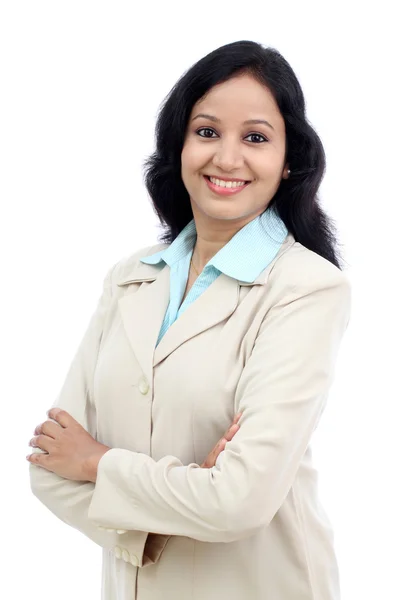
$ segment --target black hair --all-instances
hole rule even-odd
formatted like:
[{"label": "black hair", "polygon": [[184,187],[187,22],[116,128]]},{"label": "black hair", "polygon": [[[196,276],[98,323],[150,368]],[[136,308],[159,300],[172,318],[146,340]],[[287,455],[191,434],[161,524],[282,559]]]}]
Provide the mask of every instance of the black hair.
[{"label": "black hair", "polygon": [[337,248],[336,228],[333,221],[319,205],[318,190],[326,168],[325,154],[321,140],[306,118],[304,96],[299,82],[291,66],[275,48],[266,48],[253,41],[243,40],[221,46],[198,61],[182,75],[164,100],[158,114],[155,130],[156,150],[144,161],[145,185],[163,230],[158,242],[170,244],[193,218],[193,214],[188,193],[181,178],[181,155],[188,123],[193,106],[214,86],[242,74],[250,74],[271,92],[284,119],[286,132],[286,154],[284,164],[288,163],[291,172],[288,179],[283,179],[267,208],[275,206],[276,211],[295,240],[342,269],[342,259]]}]

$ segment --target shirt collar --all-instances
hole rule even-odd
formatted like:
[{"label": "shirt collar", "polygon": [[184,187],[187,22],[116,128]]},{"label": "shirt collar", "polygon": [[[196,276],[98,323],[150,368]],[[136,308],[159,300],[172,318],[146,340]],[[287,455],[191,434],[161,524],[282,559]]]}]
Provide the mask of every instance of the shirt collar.
[{"label": "shirt collar", "polygon": [[[233,236],[230,241],[221,248],[210,260],[205,267],[205,269],[213,267],[228,276],[244,282],[252,282],[273,259],[286,238],[288,231],[284,223],[277,213],[274,207],[266,209],[263,213],[248,223]],[[194,219],[192,219],[168,247],[152,255],[141,258],[141,262],[154,265],[159,264],[167,264],[171,267],[192,252],[196,241],[197,233]]]}]

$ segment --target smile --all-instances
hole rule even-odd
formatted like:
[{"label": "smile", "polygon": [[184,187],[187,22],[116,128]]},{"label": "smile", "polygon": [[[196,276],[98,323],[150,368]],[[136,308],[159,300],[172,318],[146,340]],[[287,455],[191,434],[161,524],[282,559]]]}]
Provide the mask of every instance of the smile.
[{"label": "smile", "polygon": [[[212,182],[210,178],[211,177],[203,175],[204,178],[209,188],[214,192],[220,195],[230,195],[238,193],[248,186],[252,182],[237,182],[239,181],[232,182],[228,181],[228,182],[221,180],[212,178],[213,180]],[[215,182],[218,181],[218,184]]]}]

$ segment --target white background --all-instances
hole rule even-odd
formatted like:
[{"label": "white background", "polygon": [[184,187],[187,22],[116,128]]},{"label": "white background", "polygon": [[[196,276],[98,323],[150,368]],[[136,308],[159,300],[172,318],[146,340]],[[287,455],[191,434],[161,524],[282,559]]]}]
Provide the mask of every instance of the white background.
[{"label": "white background", "polygon": [[225,43],[247,38],[278,49],[294,68],[306,97],[308,117],[323,141],[327,157],[327,172],[320,189],[322,204],[337,224],[353,289],[352,319],[344,339],[329,403],[313,441],[314,462],[320,472],[320,497],[334,528],[343,600],[399,598],[399,424],[399,248],[398,244],[399,192],[399,48],[394,2],[261,2],[148,2],[141,6],[129,1],[3,1],[0,6],[0,136],[1,384],[2,416],[0,597],[66,600],[100,598],[101,548],[54,517],[30,492],[26,454],[35,426],[43,421],[60,388],[75,351],[99,297],[104,276],[112,263],[143,246],[158,243],[158,222],[142,182],[142,162],[153,150],[155,119],[160,103],[182,73],[201,57]]}]

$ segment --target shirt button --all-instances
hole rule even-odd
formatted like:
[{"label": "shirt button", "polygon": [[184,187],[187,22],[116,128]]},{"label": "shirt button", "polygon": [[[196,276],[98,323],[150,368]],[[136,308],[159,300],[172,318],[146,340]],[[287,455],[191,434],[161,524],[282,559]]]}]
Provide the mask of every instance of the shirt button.
[{"label": "shirt button", "polygon": [[146,380],[147,379],[142,378],[140,381],[139,385],[139,389],[142,394],[147,394],[148,390],[149,390],[149,386]]},{"label": "shirt button", "polygon": [[126,562],[129,562],[130,560],[130,555],[127,549],[124,549],[122,553],[123,560]]},{"label": "shirt button", "polygon": [[115,546],[114,551],[116,558],[121,558],[122,552],[121,548],[119,546]]}]

